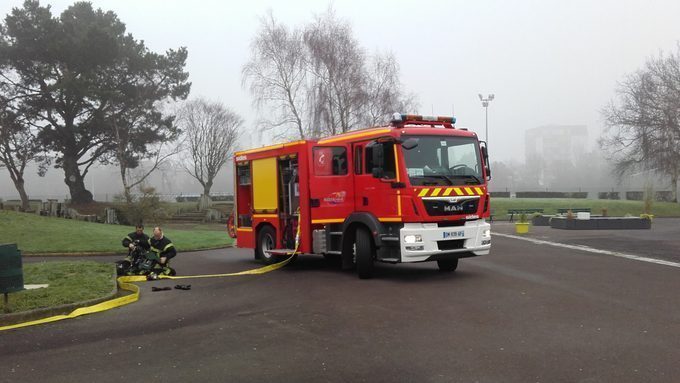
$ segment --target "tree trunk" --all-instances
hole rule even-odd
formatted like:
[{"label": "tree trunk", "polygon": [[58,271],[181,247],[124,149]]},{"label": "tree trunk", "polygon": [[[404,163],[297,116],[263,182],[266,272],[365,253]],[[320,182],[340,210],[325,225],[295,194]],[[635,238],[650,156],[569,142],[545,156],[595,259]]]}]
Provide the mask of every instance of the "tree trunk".
[{"label": "tree trunk", "polygon": [[678,199],[678,178],[679,178],[677,173],[673,173],[675,174],[672,174],[671,185],[672,197],[674,202],[679,203],[680,203],[680,199]]},{"label": "tree trunk", "polygon": [[30,209],[29,202],[29,198],[25,190],[24,181],[22,176],[17,177],[10,172],[14,185],[20,196],[21,202],[21,211],[26,211]]},{"label": "tree trunk", "polygon": [[92,193],[88,191],[85,187],[83,176],[81,175],[80,170],[75,159],[65,155],[63,159],[63,168],[65,173],[65,177],[64,181],[69,188],[72,203],[89,203],[93,201]]},{"label": "tree trunk", "polygon": [[29,199],[27,194],[25,190],[23,175],[23,166],[19,168],[12,166],[15,164],[7,164],[7,169],[18,193],[19,193],[21,201],[21,211],[25,211],[29,209]]},{"label": "tree trunk", "polygon": [[21,179],[14,183],[16,188],[19,193],[21,199],[22,205],[22,211],[26,211],[30,209],[29,202],[29,198],[25,190],[23,177],[22,179]]},{"label": "tree trunk", "polygon": [[210,197],[210,190],[212,186],[212,182],[209,182],[204,184],[204,190],[203,194],[200,199],[199,204],[199,210],[203,210],[209,208],[211,204],[212,201]]}]

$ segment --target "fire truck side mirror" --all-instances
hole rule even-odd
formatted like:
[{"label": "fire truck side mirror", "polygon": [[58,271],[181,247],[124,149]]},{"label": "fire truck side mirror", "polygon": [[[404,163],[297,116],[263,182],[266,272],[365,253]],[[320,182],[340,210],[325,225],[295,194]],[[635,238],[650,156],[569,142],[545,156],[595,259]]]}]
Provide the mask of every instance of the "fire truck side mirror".
[{"label": "fire truck side mirror", "polygon": [[372,157],[372,167],[371,171],[374,178],[384,178],[384,147],[382,143],[375,141],[373,141],[366,146],[367,149],[371,151]]},{"label": "fire truck side mirror", "polygon": [[418,139],[414,138],[408,138],[408,139],[401,143],[401,145],[404,149],[409,150],[410,150],[418,146]]},{"label": "fire truck side mirror", "polygon": [[481,146],[481,150],[484,161],[484,164],[486,172],[486,176],[487,180],[491,180],[491,172],[488,154],[488,150],[485,142],[481,142],[484,144]]}]

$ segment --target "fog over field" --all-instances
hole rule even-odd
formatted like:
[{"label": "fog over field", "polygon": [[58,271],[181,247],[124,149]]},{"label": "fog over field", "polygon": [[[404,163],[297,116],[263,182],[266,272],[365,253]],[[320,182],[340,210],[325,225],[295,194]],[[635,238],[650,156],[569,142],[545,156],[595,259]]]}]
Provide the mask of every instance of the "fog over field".
[{"label": "fog over field", "polygon": [[[220,101],[242,116],[245,121],[239,148],[248,148],[271,143],[271,137],[254,128],[260,113],[252,106],[253,95],[242,84],[242,69],[250,54],[250,45],[262,17],[270,10],[279,22],[292,26],[302,25],[332,6],[338,17],[349,22],[360,45],[368,52],[391,51],[399,64],[403,89],[415,95],[420,110],[403,111],[431,115],[456,115],[459,127],[468,127],[485,139],[485,113],[477,94],[496,95],[488,108],[489,150],[498,172],[492,188],[575,189],[640,188],[634,176],[619,187],[609,175],[609,167],[599,155],[597,141],[603,130],[602,108],[614,98],[617,82],[644,65],[649,57],[675,50],[680,39],[680,2],[676,1],[397,1],[270,1],[92,0],[93,7],[115,12],[135,38],[143,40],[152,51],[163,52],[167,49],[185,46],[189,53],[186,69],[192,83],[190,98],[199,96]],[[571,174],[555,174],[560,168],[547,166],[540,178],[529,182],[525,174],[519,182],[521,170],[525,172],[537,151],[526,147],[527,142],[537,145],[526,134],[531,128],[577,126],[576,138],[564,152],[573,157]],[[31,198],[68,197],[62,169],[50,169],[45,177],[38,177],[32,166],[26,172],[26,189]],[[168,166],[164,172],[155,174],[149,182],[163,194],[199,194],[203,189],[177,166]],[[123,188],[116,167],[99,166],[86,176],[85,183],[97,200],[110,199]],[[0,198],[16,198],[17,193],[3,168],[0,172]],[[223,171],[215,182],[213,192],[232,192],[231,172]],[[53,15],[58,15],[74,1],[52,0],[40,4],[51,4]],[[3,0],[0,4],[2,17],[24,2],[18,0]]]}]

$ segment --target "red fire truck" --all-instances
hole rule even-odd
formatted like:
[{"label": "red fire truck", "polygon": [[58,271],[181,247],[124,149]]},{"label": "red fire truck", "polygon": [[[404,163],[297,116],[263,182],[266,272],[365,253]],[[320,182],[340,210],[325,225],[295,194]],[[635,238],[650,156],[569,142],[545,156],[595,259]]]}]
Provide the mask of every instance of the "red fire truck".
[{"label": "red fire truck", "polygon": [[319,254],[347,269],[356,268],[360,279],[372,276],[374,262],[398,263],[436,261],[441,271],[454,271],[460,258],[489,254],[490,245],[490,226],[485,219],[490,216],[488,185],[490,173],[486,144],[473,132],[455,127],[455,119],[451,117],[429,117],[395,114],[389,126],[359,130],[317,140],[303,140],[237,152],[234,157],[235,181],[234,233],[238,247],[254,249],[255,258],[265,263],[272,263],[289,254]]}]

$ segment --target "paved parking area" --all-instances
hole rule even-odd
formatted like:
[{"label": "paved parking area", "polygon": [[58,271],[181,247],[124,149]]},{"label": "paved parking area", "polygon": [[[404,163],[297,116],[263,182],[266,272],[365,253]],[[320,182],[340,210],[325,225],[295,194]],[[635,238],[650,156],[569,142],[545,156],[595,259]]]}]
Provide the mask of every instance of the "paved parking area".
[{"label": "paved parking area", "polygon": [[[495,236],[491,255],[462,260],[458,271],[452,274],[439,273],[434,264],[380,265],[375,279],[361,281],[353,274],[333,269],[320,257],[306,256],[278,271],[259,276],[191,280],[192,291],[151,292],[151,287],[177,284],[169,280],[143,284],[141,301],[107,312],[41,326],[0,333],[0,382],[118,382],[122,381],[205,382],[572,382],[677,382],[680,375],[680,304],[680,269],[569,249],[537,245],[523,241]],[[174,264],[181,274],[221,273],[257,267],[249,250],[230,249],[180,254]]]},{"label": "paved parking area", "polygon": [[[653,220],[652,228],[648,230],[565,230],[555,229],[545,226],[532,226],[527,237],[568,244],[589,246],[597,249],[608,250],[655,258],[675,262],[680,262],[680,218],[659,218]],[[506,222],[494,222],[492,228],[494,232],[509,234],[514,234],[514,224]]]}]

